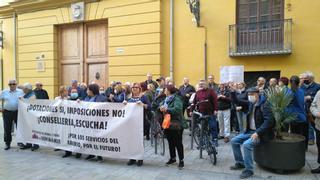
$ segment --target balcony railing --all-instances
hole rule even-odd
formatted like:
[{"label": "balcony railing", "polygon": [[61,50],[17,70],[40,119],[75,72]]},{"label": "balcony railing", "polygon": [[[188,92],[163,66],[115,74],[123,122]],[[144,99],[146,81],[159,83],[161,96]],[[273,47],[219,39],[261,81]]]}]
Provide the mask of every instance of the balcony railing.
[{"label": "balcony railing", "polygon": [[230,25],[229,28],[229,56],[245,56],[266,55],[291,54],[292,50],[292,19],[286,19],[284,20],[279,20],[250,23]]}]

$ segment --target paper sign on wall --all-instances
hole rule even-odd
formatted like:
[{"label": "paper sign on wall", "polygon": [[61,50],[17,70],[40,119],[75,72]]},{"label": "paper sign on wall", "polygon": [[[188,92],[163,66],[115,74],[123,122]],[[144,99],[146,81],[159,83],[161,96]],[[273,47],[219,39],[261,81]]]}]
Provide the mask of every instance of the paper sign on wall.
[{"label": "paper sign on wall", "polygon": [[234,83],[244,82],[244,66],[221,66],[220,69],[220,83],[221,83],[236,82]]}]

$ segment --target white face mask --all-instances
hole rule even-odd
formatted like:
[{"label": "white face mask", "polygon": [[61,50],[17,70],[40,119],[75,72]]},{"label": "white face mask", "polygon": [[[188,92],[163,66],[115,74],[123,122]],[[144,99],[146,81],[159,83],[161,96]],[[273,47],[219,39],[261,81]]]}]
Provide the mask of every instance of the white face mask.
[{"label": "white face mask", "polygon": [[257,101],[256,96],[248,96],[248,100],[252,103],[256,103],[256,99]]}]

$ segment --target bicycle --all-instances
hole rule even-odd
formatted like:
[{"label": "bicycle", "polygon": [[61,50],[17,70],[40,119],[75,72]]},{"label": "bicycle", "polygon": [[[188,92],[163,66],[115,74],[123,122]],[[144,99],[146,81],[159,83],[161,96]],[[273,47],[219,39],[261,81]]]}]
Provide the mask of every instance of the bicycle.
[{"label": "bicycle", "polygon": [[161,126],[160,122],[155,113],[156,112],[152,112],[151,125],[151,134],[152,142],[151,142],[153,145],[153,141],[154,139],[155,153],[156,154],[158,154],[158,148],[159,146],[159,151],[161,156],[164,156],[165,154],[165,137],[164,132]]},{"label": "bicycle", "polygon": [[203,114],[199,112],[198,107],[201,103],[208,102],[206,99],[205,101],[201,101],[196,104],[196,108],[193,112],[193,122],[192,135],[196,144],[198,145],[198,149],[200,150],[200,158],[202,158],[202,152],[204,148],[207,152],[211,162],[215,166],[217,162],[217,155],[218,153],[215,145],[212,141],[209,124],[209,120],[210,116],[208,115],[203,115]]}]

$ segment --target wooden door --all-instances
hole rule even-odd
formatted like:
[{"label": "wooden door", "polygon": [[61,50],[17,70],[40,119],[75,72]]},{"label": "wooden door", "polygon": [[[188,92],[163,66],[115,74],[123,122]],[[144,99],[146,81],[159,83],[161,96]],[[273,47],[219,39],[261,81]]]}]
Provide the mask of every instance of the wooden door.
[{"label": "wooden door", "polygon": [[100,86],[105,87],[108,83],[108,50],[107,43],[108,45],[107,36],[108,38],[107,29],[107,21],[101,22],[96,22],[65,25],[59,27],[59,48],[60,70],[60,85],[70,85],[71,80],[78,80],[78,82],[84,82],[88,84],[92,82],[96,83]]},{"label": "wooden door", "polygon": [[107,22],[95,22],[93,23],[89,23],[85,24],[84,29],[85,34],[84,39],[85,43],[84,44],[84,55],[85,77],[88,82],[93,82],[97,83],[101,87],[105,87],[108,83],[108,50],[107,43],[108,45],[107,38],[108,37],[107,30]]},{"label": "wooden door", "polygon": [[82,69],[83,63],[83,25],[81,24],[74,24],[70,25],[66,25],[59,27],[59,47],[60,69],[60,85],[70,85],[72,79],[73,80],[77,80],[80,82],[84,81],[83,80],[83,67]]}]

